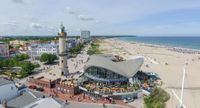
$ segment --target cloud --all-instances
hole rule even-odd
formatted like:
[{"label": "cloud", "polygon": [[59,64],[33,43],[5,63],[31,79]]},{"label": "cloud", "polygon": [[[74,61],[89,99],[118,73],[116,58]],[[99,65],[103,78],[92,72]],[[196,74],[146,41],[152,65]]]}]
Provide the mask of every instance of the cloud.
[{"label": "cloud", "polygon": [[38,30],[44,27],[40,24],[38,23],[31,23],[30,26],[32,28]]},{"label": "cloud", "polygon": [[73,10],[69,7],[66,8],[67,13],[73,15],[77,15],[79,12]]},{"label": "cloud", "polygon": [[78,18],[83,21],[93,21],[95,19],[93,17],[86,15],[79,15]]},{"label": "cloud", "polygon": [[31,30],[32,32],[36,31],[38,33],[57,33],[57,28],[53,26],[49,25],[49,26],[44,25],[46,24],[42,24],[33,22],[30,24]]},{"label": "cloud", "polygon": [[25,4],[25,0],[10,0],[14,3],[21,4]]},{"label": "cloud", "polygon": [[[82,14],[78,11],[73,10],[69,7],[67,7],[66,10],[68,14],[73,15],[77,17],[78,17],[79,20],[84,21],[89,21],[96,20],[91,16]],[[100,21],[95,21],[98,22]]]},{"label": "cloud", "polygon": [[100,23],[100,21],[99,20],[95,20],[95,23]]},{"label": "cloud", "polygon": [[13,21],[6,22],[1,25],[5,26],[16,26],[17,24],[16,25],[17,22],[13,20]]},{"label": "cloud", "polygon": [[[46,33],[45,28],[49,26],[57,26],[61,22],[66,25],[70,27],[70,30],[75,30],[77,27],[82,29],[86,28],[97,34],[108,34],[112,33],[131,34],[149,34],[149,33],[153,34],[161,33],[161,30],[169,29],[166,33],[176,33],[175,31],[189,32],[181,29],[183,29],[183,27],[188,28],[188,26],[184,25],[177,25],[177,21],[178,22],[187,22],[194,21],[190,27],[194,29],[200,34],[199,30],[197,31],[192,25],[196,26],[200,24],[199,18],[200,0],[186,0],[180,1],[168,0],[164,1],[158,0],[127,0],[126,1],[117,0],[69,0],[2,0],[0,4],[0,8],[1,12],[0,19],[1,20],[0,25],[3,30],[4,27],[8,28],[11,27],[16,28],[16,33],[40,34]],[[167,25],[173,24],[178,26],[173,31],[173,26],[165,27],[159,27],[156,25]],[[9,21],[16,20],[17,26],[11,26],[15,24]],[[31,32],[23,32],[24,28],[29,29]],[[0,34],[7,33],[2,30],[1,29]],[[40,29],[37,33],[33,28]],[[177,13],[181,14],[181,17],[177,16]],[[79,34],[79,32],[72,32],[75,34]],[[55,31],[54,30],[50,28],[49,30]],[[9,30],[15,33],[12,29]],[[38,24],[34,24],[34,22]],[[10,6],[10,8],[7,7]]]},{"label": "cloud", "polygon": [[38,18],[35,17],[31,15],[25,15],[22,17],[26,20],[34,21],[38,21]]},{"label": "cloud", "polygon": [[58,28],[53,27],[49,26],[51,27],[45,27],[45,29],[46,31],[56,33],[57,29]]}]

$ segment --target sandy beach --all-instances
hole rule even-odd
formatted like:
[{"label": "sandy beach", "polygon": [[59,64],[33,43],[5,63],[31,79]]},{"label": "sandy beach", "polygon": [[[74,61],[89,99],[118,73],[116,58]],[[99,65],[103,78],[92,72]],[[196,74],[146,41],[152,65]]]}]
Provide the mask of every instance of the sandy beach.
[{"label": "sandy beach", "polygon": [[186,72],[185,85],[183,101],[184,105],[188,108],[198,108],[199,105],[200,107],[200,101],[199,103],[200,97],[200,54],[196,53],[181,53],[177,51],[169,50],[169,47],[149,45],[141,43],[131,43],[114,39],[105,39],[101,41],[100,45],[100,49],[102,53],[109,54],[119,55],[127,59],[129,59],[134,56],[143,56],[145,57],[145,61],[141,69],[142,71],[147,72],[154,72],[158,74],[159,74],[160,78],[162,79],[163,83],[162,87],[166,90],[167,90],[171,97],[169,101],[167,103],[167,108],[174,108],[178,106],[179,102],[175,95],[174,95],[172,91],[174,91],[180,98],[181,86],[183,71],[183,67],[186,62],[188,62],[188,64],[186,68]]}]

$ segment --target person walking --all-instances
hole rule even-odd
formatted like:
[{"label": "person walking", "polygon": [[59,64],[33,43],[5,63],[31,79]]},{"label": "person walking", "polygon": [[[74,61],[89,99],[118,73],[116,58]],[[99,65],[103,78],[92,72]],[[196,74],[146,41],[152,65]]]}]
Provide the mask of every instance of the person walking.
[{"label": "person walking", "polygon": [[106,106],[104,102],[103,104],[103,108],[106,108]]}]

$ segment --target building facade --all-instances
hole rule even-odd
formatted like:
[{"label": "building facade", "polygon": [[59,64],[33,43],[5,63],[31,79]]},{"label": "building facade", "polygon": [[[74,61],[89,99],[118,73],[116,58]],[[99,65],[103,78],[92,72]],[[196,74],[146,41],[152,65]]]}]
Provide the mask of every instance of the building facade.
[{"label": "building facade", "polygon": [[5,42],[0,42],[0,57],[9,57],[9,48],[8,44],[4,43]]},{"label": "building facade", "polygon": [[26,41],[18,40],[12,40],[14,41],[10,41],[9,44],[12,45],[16,46],[19,45],[25,45],[29,42]]},{"label": "building facade", "polygon": [[77,85],[78,84],[74,84],[68,81],[60,81],[60,82],[56,84],[56,89],[57,91],[62,93],[65,94],[75,95],[79,93],[79,89]]},{"label": "building facade", "polygon": [[71,40],[73,39],[67,41],[67,46],[68,48],[72,48],[76,46],[77,45],[77,41],[75,40]]},{"label": "building facade", "polygon": [[23,86],[16,85],[13,81],[7,80],[9,79],[0,78],[0,102],[3,102],[4,100],[8,100],[7,101],[12,99],[18,96],[22,93],[27,91],[27,89]]},{"label": "building facade", "polygon": [[32,59],[37,59],[44,53],[53,54],[58,55],[58,45],[56,44],[33,44],[29,46],[29,54]]},{"label": "building facade", "polygon": [[102,56],[98,55],[92,55],[86,65],[84,69],[84,72],[80,79],[81,84],[80,84],[79,88],[85,92],[97,96],[104,97],[102,96],[107,96],[115,98],[122,99],[126,98],[127,96],[131,97],[132,96],[133,97],[137,95],[138,90],[133,88],[131,85],[135,83],[134,80],[134,76],[138,71],[142,65],[144,61],[145,60],[141,57],[137,57],[133,59],[128,60],[124,60],[118,57],[107,56],[103,55]]},{"label": "building facade", "polygon": [[34,95],[36,94],[30,91],[27,92],[19,96],[14,99],[13,99],[9,101],[5,103],[7,104],[2,105],[2,107],[1,106],[0,104],[0,106],[2,108],[6,107],[4,108],[43,108],[47,107],[52,108],[65,108],[65,104],[61,104],[60,102],[62,101],[58,100],[53,99],[55,98],[49,97],[43,97],[39,95]]},{"label": "building facade", "polygon": [[84,39],[89,39],[90,37],[90,31],[86,30],[82,31],[81,32],[81,38]]}]

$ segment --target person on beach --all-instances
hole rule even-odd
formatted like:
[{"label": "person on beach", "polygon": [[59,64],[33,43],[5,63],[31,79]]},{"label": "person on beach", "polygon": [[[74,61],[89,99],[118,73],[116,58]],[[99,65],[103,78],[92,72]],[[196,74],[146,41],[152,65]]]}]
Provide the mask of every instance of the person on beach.
[{"label": "person on beach", "polygon": [[103,104],[103,108],[106,108],[106,106],[104,102]]}]

